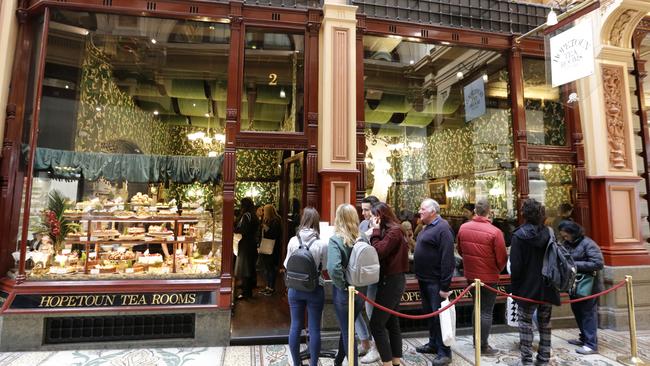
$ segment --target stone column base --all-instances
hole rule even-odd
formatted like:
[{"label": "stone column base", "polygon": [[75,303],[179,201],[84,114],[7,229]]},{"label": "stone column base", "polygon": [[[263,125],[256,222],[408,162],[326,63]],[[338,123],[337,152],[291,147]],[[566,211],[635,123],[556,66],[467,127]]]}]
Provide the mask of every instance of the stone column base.
[{"label": "stone column base", "polygon": [[[631,275],[633,278],[633,286],[635,306],[635,316],[637,329],[642,330],[650,329],[650,266],[634,266],[612,267],[606,266],[602,272],[603,280],[606,288],[610,288],[614,285],[625,279],[625,275]],[[600,298],[599,307],[599,327],[608,329],[621,330],[629,329],[627,295],[625,287]]]}]

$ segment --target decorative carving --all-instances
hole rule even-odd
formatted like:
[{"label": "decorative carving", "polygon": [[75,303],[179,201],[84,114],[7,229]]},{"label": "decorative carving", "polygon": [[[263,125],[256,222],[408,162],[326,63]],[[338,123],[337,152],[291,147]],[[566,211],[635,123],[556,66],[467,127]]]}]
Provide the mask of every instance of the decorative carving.
[{"label": "decorative carving", "polygon": [[603,89],[605,101],[605,112],[609,153],[610,167],[616,169],[627,169],[628,167],[626,132],[625,109],[623,97],[624,87],[624,72],[622,67],[607,65],[601,65],[603,85]]},{"label": "decorative carving", "polygon": [[584,138],[582,133],[573,133],[572,135],[573,141],[577,143],[577,142],[581,142],[583,139]]},{"label": "decorative carving", "polygon": [[618,17],[611,30],[609,40],[611,45],[620,47],[625,46],[621,44],[625,28],[635,16],[639,14],[639,11],[631,9],[626,10]]},{"label": "decorative carving", "polygon": [[318,124],[318,113],[314,112],[309,112],[307,116],[308,125],[311,126],[317,126]]},{"label": "decorative carving", "polygon": [[332,79],[333,109],[332,134],[338,137],[333,139],[332,156],[332,161],[349,161],[349,133],[347,129],[348,123],[349,99],[348,84],[349,76],[348,54],[349,50],[348,43],[348,29],[342,28],[335,28],[333,36],[333,63],[338,66],[334,70],[334,74]]},{"label": "decorative carving", "polygon": [[24,24],[26,23],[28,18],[28,14],[27,10],[23,8],[20,8],[16,10],[16,14],[18,21],[20,24]]}]

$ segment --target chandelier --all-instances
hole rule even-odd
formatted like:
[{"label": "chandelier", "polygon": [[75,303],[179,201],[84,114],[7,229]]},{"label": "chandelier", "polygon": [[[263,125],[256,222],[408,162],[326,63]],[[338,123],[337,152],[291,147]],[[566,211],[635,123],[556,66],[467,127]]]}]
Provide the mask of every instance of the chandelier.
[{"label": "chandelier", "polygon": [[[210,111],[204,115],[208,120],[206,131],[201,130],[186,134],[190,142],[197,147],[201,148],[208,151],[208,157],[216,157],[218,154],[217,150],[223,147],[225,143],[226,137],[224,133],[216,133],[212,136],[211,131],[210,122],[214,114]],[[211,105],[208,103],[208,109],[211,109]]]}]

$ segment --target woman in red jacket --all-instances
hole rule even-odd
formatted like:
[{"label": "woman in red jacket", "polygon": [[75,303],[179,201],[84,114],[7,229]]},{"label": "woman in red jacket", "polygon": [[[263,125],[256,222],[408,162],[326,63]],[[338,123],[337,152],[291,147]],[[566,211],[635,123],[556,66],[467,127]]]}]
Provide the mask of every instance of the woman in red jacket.
[{"label": "woman in red jacket", "polygon": [[[371,228],[367,231],[372,245],[377,251],[380,262],[380,278],[375,301],[380,304],[390,309],[396,310],[405,288],[405,274],[408,270],[408,246],[404,232],[392,209],[385,203],[380,202],[372,206]],[[375,340],[376,346],[384,366],[399,365],[402,354],[402,338],[398,318],[378,309],[374,309],[370,321],[371,332]]]}]

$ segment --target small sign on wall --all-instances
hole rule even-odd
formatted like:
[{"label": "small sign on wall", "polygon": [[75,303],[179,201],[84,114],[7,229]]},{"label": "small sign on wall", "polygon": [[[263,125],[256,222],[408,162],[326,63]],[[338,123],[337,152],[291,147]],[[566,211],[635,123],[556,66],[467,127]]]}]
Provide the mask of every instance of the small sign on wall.
[{"label": "small sign on wall", "polygon": [[586,19],[575,26],[557,35],[550,38],[550,51],[551,73],[552,86],[556,87],[579,79],[594,74],[594,57],[593,42],[592,23],[590,19]]},{"label": "small sign on wall", "polygon": [[482,76],[464,87],[465,120],[466,123],[485,114],[486,112],[485,87],[484,86],[485,82]]}]

